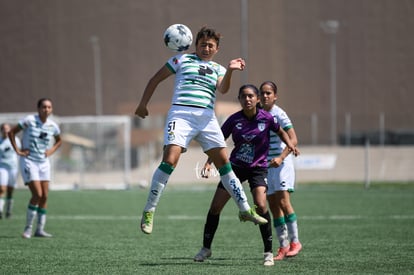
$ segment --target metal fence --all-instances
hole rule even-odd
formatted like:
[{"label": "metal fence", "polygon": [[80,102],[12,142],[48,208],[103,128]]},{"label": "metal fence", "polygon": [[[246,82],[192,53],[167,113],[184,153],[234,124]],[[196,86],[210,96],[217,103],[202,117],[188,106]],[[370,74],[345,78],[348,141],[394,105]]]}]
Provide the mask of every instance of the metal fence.
[{"label": "metal fence", "polygon": [[[58,123],[61,129],[62,147],[51,157],[52,165],[52,186],[59,188],[66,188],[70,187],[77,188],[98,187],[116,188],[128,186],[130,182],[131,164],[131,147],[130,143],[131,131],[131,120],[129,116],[85,116],[63,117],[54,116],[51,118]],[[22,118],[29,114],[25,113],[0,114],[0,122],[16,123]]]}]

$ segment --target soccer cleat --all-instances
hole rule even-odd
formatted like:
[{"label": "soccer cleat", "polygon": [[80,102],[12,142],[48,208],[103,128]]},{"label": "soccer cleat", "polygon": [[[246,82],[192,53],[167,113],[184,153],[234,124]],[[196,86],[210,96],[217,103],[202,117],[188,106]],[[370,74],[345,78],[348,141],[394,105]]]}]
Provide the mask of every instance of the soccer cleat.
[{"label": "soccer cleat", "polygon": [[202,247],[200,251],[194,256],[194,261],[197,262],[202,262],[206,259],[210,257],[212,254],[211,249],[207,249],[209,248]]},{"label": "soccer cleat", "polygon": [[2,215],[3,216],[1,211],[0,214],[0,219],[2,219]]},{"label": "soccer cleat", "polygon": [[5,217],[7,218],[5,219],[11,218],[12,214],[9,212],[7,212]]},{"label": "soccer cleat", "polygon": [[268,222],[266,219],[257,214],[255,210],[252,207],[250,210],[242,212],[241,210],[239,213],[239,219],[244,222],[246,221],[250,221],[256,224],[262,225],[263,224],[267,224]]},{"label": "soccer cleat", "polygon": [[34,235],[36,237],[40,237],[51,238],[52,236],[52,235],[44,231],[41,231],[37,230]]},{"label": "soccer cleat", "polygon": [[24,231],[22,235],[23,238],[27,239],[31,238],[32,232],[32,231],[31,227],[25,227]]},{"label": "soccer cleat", "polygon": [[286,255],[289,250],[289,246],[285,247],[279,247],[277,254],[273,259],[277,261],[283,260],[286,256]]},{"label": "soccer cleat", "polygon": [[301,251],[302,247],[301,243],[299,242],[294,242],[290,243],[290,248],[288,252],[286,254],[287,257],[293,257],[295,256]]},{"label": "soccer cleat", "polygon": [[142,216],[141,223],[141,230],[146,234],[150,234],[152,233],[153,225],[153,220],[154,212],[144,211]]},{"label": "soccer cleat", "polygon": [[264,258],[263,265],[266,266],[272,266],[274,265],[274,261],[273,254],[272,252],[265,252],[264,254]]}]

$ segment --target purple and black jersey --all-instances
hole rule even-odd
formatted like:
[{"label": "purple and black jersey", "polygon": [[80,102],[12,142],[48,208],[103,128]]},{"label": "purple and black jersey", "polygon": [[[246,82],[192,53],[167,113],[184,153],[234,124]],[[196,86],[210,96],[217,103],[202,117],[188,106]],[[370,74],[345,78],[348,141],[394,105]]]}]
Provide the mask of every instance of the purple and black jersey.
[{"label": "purple and black jersey", "polygon": [[221,127],[223,134],[226,140],[231,134],[234,144],[234,148],[231,153],[230,162],[234,165],[241,167],[268,167],[267,156],[269,151],[270,139],[270,131],[278,132],[280,127],[271,114],[259,108],[256,115],[251,121],[246,117],[242,111],[235,113],[228,118]]}]

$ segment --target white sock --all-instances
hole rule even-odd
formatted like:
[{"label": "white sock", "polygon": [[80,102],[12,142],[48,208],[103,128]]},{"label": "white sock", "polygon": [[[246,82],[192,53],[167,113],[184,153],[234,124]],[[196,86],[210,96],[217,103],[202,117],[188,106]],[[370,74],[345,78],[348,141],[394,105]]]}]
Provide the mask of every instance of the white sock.
[{"label": "white sock", "polygon": [[4,212],[3,211],[5,201],[3,197],[1,197],[0,200],[0,213]]},{"label": "white sock", "polygon": [[285,224],[281,225],[279,225],[275,227],[275,229],[279,243],[280,248],[281,247],[285,247],[289,246],[288,234],[287,225]]},{"label": "white sock", "polygon": [[164,172],[158,168],[158,169],[155,170],[152,180],[150,191],[148,195],[147,203],[146,204],[144,208],[144,211],[149,211],[154,212],[156,208],[161,196],[163,191],[165,188],[168,181],[170,175]]},{"label": "white sock", "polygon": [[39,232],[43,232],[44,230],[44,229],[46,222],[46,213],[40,213],[39,211],[38,216],[37,231]]},{"label": "white sock", "polygon": [[295,221],[286,223],[288,230],[290,242],[299,242],[298,232],[298,228],[297,221],[296,219]]},{"label": "white sock", "polygon": [[37,212],[37,206],[28,205],[30,206],[27,208],[26,219],[26,227],[31,228],[32,228],[33,222],[36,216]]},{"label": "white sock", "polygon": [[240,211],[247,211],[251,208],[248,203],[247,197],[239,180],[236,176],[233,171],[230,171],[230,172],[224,175],[220,176],[223,185],[228,192],[235,201]]}]

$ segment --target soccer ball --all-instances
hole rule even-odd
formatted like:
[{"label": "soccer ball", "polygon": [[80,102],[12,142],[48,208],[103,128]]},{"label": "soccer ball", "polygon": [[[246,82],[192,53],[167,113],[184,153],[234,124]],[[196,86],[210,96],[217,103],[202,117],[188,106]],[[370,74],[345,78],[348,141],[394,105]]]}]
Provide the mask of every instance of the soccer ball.
[{"label": "soccer ball", "polygon": [[186,26],[182,24],[174,24],[170,26],[169,26],[164,33],[164,42],[166,46],[170,49],[174,51],[180,52],[183,51],[188,50],[192,43],[193,38],[191,30]]}]

